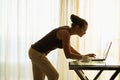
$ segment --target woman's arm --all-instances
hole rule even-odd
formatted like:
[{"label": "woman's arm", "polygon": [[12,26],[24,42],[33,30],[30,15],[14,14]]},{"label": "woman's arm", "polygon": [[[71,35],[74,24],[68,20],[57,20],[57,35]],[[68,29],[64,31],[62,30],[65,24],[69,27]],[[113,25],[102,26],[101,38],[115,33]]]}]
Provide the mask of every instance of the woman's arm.
[{"label": "woman's arm", "polygon": [[[93,53],[89,53],[85,55],[81,55],[84,56],[94,57],[97,56]],[[71,47],[71,51],[74,53],[79,54],[81,54],[75,50],[75,49]]]},{"label": "woman's arm", "polygon": [[75,59],[81,59],[82,57],[82,55],[80,54],[76,54],[76,52],[71,49],[70,44],[70,35],[68,31],[66,30],[59,30],[57,33],[57,35],[58,39],[62,40],[62,44],[63,48],[66,58]]},{"label": "woman's arm", "polygon": [[81,59],[83,55],[84,56],[88,56],[93,57],[96,55],[91,53],[90,54],[82,55],[70,46],[70,35],[68,31],[66,30],[59,30],[57,34],[58,39],[62,40],[62,44],[63,48],[66,58],[75,59]]}]

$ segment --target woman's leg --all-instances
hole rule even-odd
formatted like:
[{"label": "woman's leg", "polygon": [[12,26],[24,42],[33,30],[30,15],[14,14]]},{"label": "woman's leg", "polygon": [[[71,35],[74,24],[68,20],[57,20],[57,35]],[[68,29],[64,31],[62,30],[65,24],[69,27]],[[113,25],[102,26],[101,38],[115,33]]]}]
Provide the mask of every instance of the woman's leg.
[{"label": "woman's leg", "polygon": [[[33,49],[30,49],[29,55],[32,61],[33,65],[33,69],[34,73],[33,71],[34,75],[38,75],[36,77],[40,74],[41,71],[42,72],[46,74],[48,78],[48,80],[58,80],[59,75],[55,68],[54,68],[50,62],[46,57],[44,54],[38,52]],[[36,70],[40,71],[40,72],[36,72],[38,71]],[[35,69],[34,70],[34,68],[35,68]],[[38,70],[38,69],[39,69],[40,70]],[[38,78],[38,80],[39,80],[39,79]],[[40,78],[40,80],[41,80],[41,79]]]},{"label": "woman's leg", "polygon": [[[59,76],[58,72],[56,70],[50,62],[50,61],[45,57],[42,58],[41,65],[38,66],[40,67],[42,70],[47,76],[48,77],[48,80],[58,80]],[[42,66],[41,66],[42,65]]]},{"label": "woman's leg", "polygon": [[34,80],[44,80],[45,79],[45,75],[43,71],[42,73],[42,69],[41,71],[40,69],[36,64],[32,63],[33,72],[33,76]]}]

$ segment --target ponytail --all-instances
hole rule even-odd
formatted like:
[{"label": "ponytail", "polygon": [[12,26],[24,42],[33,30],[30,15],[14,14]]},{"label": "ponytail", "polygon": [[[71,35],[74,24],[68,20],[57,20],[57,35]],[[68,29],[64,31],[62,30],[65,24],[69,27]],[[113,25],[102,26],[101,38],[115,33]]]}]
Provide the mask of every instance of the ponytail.
[{"label": "ponytail", "polygon": [[73,27],[77,25],[81,26],[79,27],[85,27],[83,26],[88,25],[87,21],[73,14],[72,14],[70,18],[72,22],[71,26],[72,24],[72,28]]}]

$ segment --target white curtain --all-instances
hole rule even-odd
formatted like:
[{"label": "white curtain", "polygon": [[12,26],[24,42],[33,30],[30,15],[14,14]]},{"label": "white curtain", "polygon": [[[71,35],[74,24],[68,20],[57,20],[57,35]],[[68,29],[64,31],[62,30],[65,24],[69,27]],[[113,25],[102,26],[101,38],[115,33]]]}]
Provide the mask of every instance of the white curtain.
[{"label": "white curtain", "polygon": [[[70,17],[71,14],[75,14],[78,15],[79,1],[80,0],[60,0],[60,24],[61,26],[66,25],[71,26],[71,22]],[[59,50],[58,53],[58,67],[57,68],[60,75],[59,76],[59,80],[75,80],[79,79],[75,72],[74,71],[70,71],[69,69],[68,62],[72,60],[69,59],[67,60],[64,54],[63,50]],[[78,36],[72,36],[71,39],[71,43],[72,41],[71,45],[76,49],[78,49],[79,43]]]},{"label": "white curtain", "polygon": [[[82,18],[86,19],[88,22],[88,29],[86,35],[81,38],[78,38],[76,35],[71,41],[71,43],[74,47],[76,49],[81,53],[84,54],[94,52],[92,53],[96,53],[97,56],[102,56],[104,50],[109,41],[112,41],[112,46],[110,50],[109,54],[106,61],[108,63],[120,63],[120,48],[119,50],[120,44],[120,1],[118,0],[61,0],[61,4],[60,2],[61,6],[62,4],[60,14],[61,14],[63,18],[60,19],[61,23],[61,24],[65,24],[70,25],[70,21],[69,20],[70,14],[74,13]],[[57,68],[61,71],[60,80],[79,80],[78,76],[73,72],[69,70],[68,66],[68,62],[72,60],[65,60],[64,55],[60,55],[61,51],[58,52],[60,52],[58,56],[58,61],[64,64],[62,70],[61,68]],[[113,71],[105,71],[98,80],[109,80],[109,75],[110,77],[113,73]],[[92,80],[95,75],[98,71],[85,71],[85,72],[90,79],[91,80]],[[120,78],[118,75],[116,79],[116,80],[120,80]],[[76,44],[77,42],[77,46]]]},{"label": "white curtain", "polygon": [[[120,48],[119,50],[120,42],[120,1],[118,0],[95,0],[89,1],[81,0],[80,12],[80,16],[85,17],[83,18],[87,19],[89,26],[86,36],[83,39],[80,45],[80,51],[84,53],[93,52],[100,56],[103,56],[103,52],[108,42],[112,41],[113,43],[106,61],[108,63],[120,63]],[[98,79],[102,80],[108,80],[110,75],[114,74],[113,73],[109,71],[105,71],[103,75],[100,76],[103,76]],[[119,76],[117,76],[116,80],[119,80]],[[107,75],[109,77],[106,77]],[[105,77],[103,77],[104,75]],[[83,42],[85,43],[82,43]],[[83,46],[85,47],[82,47]]]},{"label": "white curtain", "polygon": [[[56,27],[58,27],[59,19],[59,1],[57,0],[0,0],[0,80],[33,80],[32,69],[31,61],[30,60],[28,56],[28,51],[31,44],[35,42],[41,38],[51,30]],[[52,60],[53,65],[56,65],[56,61],[58,60],[54,60],[52,59],[57,59],[57,54],[50,54],[52,55],[47,55],[51,62]],[[56,53],[56,51],[55,51],[51,53]]]}]

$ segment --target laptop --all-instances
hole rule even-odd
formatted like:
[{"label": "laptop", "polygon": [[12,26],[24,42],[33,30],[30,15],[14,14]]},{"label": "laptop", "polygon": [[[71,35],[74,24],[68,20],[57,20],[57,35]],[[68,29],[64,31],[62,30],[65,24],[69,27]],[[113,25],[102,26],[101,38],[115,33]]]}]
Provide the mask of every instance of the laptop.
[{"label": "laptop", "polygon": [[99,57],[98,59],[98,57],[92,58],[92,61],[105,61],[108,55],[110,48],[112,44],[112,40],[111,42],[109,42],[108,46],[105,48],[107,49],[105,49],[103,54],[104,54],[102,58]]}]

